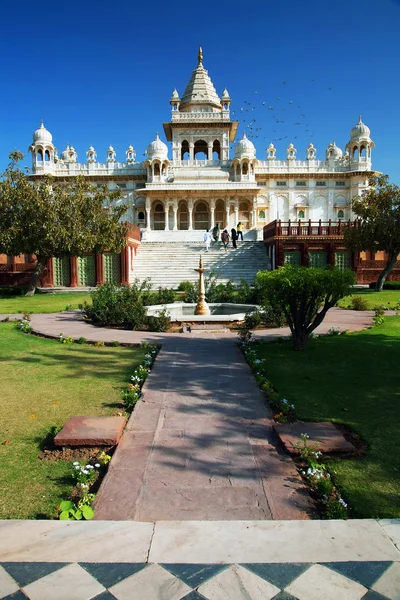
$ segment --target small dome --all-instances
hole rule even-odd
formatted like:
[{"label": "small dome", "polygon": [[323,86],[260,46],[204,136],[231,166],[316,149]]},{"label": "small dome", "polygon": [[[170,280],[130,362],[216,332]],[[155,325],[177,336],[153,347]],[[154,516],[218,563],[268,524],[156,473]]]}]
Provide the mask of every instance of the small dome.
[{"label": "small dome", "polygon": [[168,158],[168,148],[165,143],[160,140],[157,132],[154,142],[150,143],[147,149],[147,157],[151,160],[155,158],[159,158],[159,159],[163,160]]},{"label": "small dome", "polygon": [[223,92],[222,97],[223,98],[229,99],[230,97],[228,92],[226,88],[225,88]]},{"label": "small dome", "polygon": [[88,152],[94,152],[94,147],[92,146],[90,146],[88,150]]},{"label": "small dome", "polygon": [[177,88],[175,88],[172,94],[171,99],[172,100],[180,100],[179,94],[178,93],[176,89]]},{"label": "small dome", "polygon": [[337,159],[342,158],[343,154],[342,150],[337,146],[335,142],[331,142],[328,147],[326,151],[326,157],[327,159],[332,158],[336,160]]},{"label": "small dome", "polygon": [[134,152],[134,149],[132,145],[129,145],[127,151],[128,152]]},{"label": "small dome", "polygon": [[108,152],[114,152],[114,149],[111,144],[108,149]]},{"label": "small dome", "polygon": [[350,136],[351,140],[361,138],[369,138],[370,136],[370,129],[364,124],[360,114],[359,120],[356,126],[351,129]]},{"label": "small dome", "polygon": [[77,156],[77,155],[73,146],[70,147],[67,143],[66,147],[61,154],[60,160],[67,163],[72,162],[76,162]]},{"label": "small dome", "polygon": [[42,120],[40,128],[35,131],[33,135],[33,142],[39,142],[52,144],[52,136],[50,132],[44,127],[43,121]]},{"label": "small dome", "polygon": [[241,157],[254,158],[255,156],[255,152],[256,152],[254,144],[247,138],[245,132],[242,139],[235,145],[234,152],[235,158],[243,158]]}]

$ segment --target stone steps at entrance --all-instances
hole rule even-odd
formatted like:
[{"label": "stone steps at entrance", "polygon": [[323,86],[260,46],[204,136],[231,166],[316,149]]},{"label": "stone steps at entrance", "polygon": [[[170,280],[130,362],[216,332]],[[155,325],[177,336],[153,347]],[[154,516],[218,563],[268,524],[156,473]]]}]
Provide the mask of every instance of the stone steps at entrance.
[{"label": "stone steps at entrance", "polygon": [[212,244],[209,253],[205,252],[204,243],[154,242],[148,242],[139,246],[134,265],[134,276],[141,281],[150,277],[153,287],[161,286],[171,288],[176,288],[182,280],[197,282],[199,274],[193,270],[198,267],[200,254],[202,255],[204,267],[208,269],[206,276],[212,269],[220,282],[230,281],[237,284],[243,279],[252,284],[258,271],[268,269],[270,265],[264,244],[260,242],[238,242],[238,249],[234,250],[231,244],[226,252],[221,243]]}]

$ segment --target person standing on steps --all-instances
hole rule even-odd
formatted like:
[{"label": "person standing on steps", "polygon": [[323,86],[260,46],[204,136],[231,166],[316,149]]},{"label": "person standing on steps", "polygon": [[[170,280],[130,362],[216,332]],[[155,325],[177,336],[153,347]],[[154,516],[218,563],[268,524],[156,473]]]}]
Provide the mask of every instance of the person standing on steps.
[{"label": "person standing on steps", "polygon": [[226,229],[222,232],[221,236],[221,240],[224,246],[226,252],[230,240],[229,235]]},{"label": "person standing on steps", "polygon": [[237,239],[241,239],[242,242],[243,240],[243,226],[241,222],[238,222],[237,227]]},{"label": "person standing on steps", "polygon": [[212,230],[212,236],[214,240],[215,244],[216,243],[219,241],[220,229],[219,223],[217,223]]},{"label": "person standing on steps", "polygon": [[237,233],[234,227],[233,229],[232,227],[231,232],[231,236],[233,248],[234,248],[236,251],[237,247],[236,241],[238,236],[237,237]]},{"label": "person standing on steps", "polygon": [[208,228],[204,234],[204,239],[206,251],[207,253],[209,250],[212,239],[212,236]]}]

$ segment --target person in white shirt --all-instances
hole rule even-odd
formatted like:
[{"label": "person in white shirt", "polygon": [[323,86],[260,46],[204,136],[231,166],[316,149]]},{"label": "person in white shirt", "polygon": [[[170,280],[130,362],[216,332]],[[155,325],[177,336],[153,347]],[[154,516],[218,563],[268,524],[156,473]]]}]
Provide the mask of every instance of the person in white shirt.
[{"label": "person in white shirt", "polygon": [[208,228],[204,234],[204,239],[206,250],[207,253],[209,250],[212,239],[212,236]]}]

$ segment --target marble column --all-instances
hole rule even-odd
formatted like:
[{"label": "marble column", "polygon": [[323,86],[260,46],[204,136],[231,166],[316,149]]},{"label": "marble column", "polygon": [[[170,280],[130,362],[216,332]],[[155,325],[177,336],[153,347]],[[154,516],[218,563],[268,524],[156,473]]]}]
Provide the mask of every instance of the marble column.
[{"label": "marble column", "polygon": [[173,206],[174,218],[174,222],[173,231],[177,231],[178,229],[178,203],[174,201]]},{"label": "marble column", "polygon": [[169,229],[169,205],[170,207],[169,202],[165,202],[165,231],[168,231]]},{"label": "marble column", "polygon": [[149,200],[146,200],[146,207],[145,205],[146,213],[146,229],[147,231],[151,231],[151,205]]},{"label": "marble column", "polygon": [[214,143],[210,142],[208,144],[208,152],[207,157],[209,161],[212,161],[212,152],[213,144]]},{"label": "marble column", "polygon": [[225,228],[229,229],[229,221],[230,207],[229,203],[227,203],[226,208],[226,221]]},{"label": "marble column", "polygon": [[235,210],[235,222],[234,227],[236,228],[239,221],[239,205],[237,200],[235,203],[234,212]]},{"label": "marble column", "polygon": [[188,203],[189,219],[189,223],[188,230],[191,231],[193,230],[193,201],[189,199]]}]

